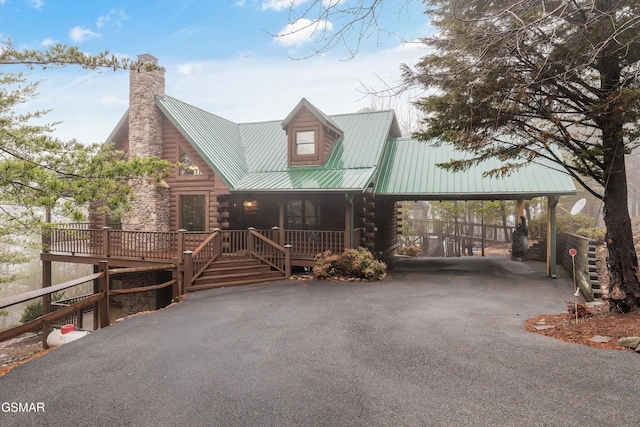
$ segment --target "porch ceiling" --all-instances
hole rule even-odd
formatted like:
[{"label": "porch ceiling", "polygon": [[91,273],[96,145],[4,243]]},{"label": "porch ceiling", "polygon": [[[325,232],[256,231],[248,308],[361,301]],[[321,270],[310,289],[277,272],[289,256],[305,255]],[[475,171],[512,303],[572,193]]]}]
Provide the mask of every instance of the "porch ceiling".
[{"label": "porch ceiling", "polygon": [[491,177],[482,177],[483,173],[502,165],[498,159],[490,160],[462,172],[452,172],[437,166],[437,164],[464,157],[464,153],[454,150],[450,145],[444,144],[438,146],[409,139],[395,139],[389,141],[390,145],[382,165],[375,189],[376,195],[393,197],[397,199],[414,200],[476,200],[527,199],[534,197],[557,195],[572,195],[576,193],[576,188],[570,176],[556,164],[548,163],[532,163],[503,178]]}]

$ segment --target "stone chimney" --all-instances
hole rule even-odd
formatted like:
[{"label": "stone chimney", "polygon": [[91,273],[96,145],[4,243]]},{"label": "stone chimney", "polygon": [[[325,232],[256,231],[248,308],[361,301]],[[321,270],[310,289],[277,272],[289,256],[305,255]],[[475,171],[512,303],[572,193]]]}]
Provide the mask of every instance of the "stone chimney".
[{"label": "stone chimney", "polygon": [[[148,157],[153,156],[162,157],[162,128],[163,116],[155,102],[155,96],[164,97],[165,84],[164,69],[160,67],[149,71],[143,69],[130,71],[129,122],[129,157]],[[123,213],[122,224],[123,229],[133,231],[169,231],[169,189],[155,186],[151,179],[137,179],[129,182],[136,199],[133,203],[133,210]],[[148,54],[138,55],[139,60],[145,63],[157,64],[158,59]]]}]

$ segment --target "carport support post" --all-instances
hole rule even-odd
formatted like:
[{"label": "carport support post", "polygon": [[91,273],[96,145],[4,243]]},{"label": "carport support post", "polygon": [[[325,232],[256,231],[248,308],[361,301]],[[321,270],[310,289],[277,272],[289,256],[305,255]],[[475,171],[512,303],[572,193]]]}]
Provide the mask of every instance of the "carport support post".
[{"label": "carport support post", "polygon": [[556,210],[559,200],[559,196],[548,196],[547,234],[547,277],[556,278]]},{"label": "carport support post", "polygon": [[522,199],[518,199],[517,202],[517,223],[521,223],[522,220],[521,219],[524,215],[524,200]]}]

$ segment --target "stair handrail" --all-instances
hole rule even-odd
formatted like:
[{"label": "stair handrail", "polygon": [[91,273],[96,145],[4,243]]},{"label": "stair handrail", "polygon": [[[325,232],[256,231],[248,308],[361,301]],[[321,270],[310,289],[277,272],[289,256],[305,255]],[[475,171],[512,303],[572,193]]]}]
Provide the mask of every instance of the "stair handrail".
[{"label": "stair handrail", "polygon": [[204,240],[191,254],[193,270],[197,272],[191,276],[191,282],[194,282],[196,278],[200,276],[209,266],[213,262],[221,255],[222,249],[222,234],[220,229],[215,229],[213,233]]},{"label": "stair handrail", "polygon": [[[287,257],[287,249],[254,229],[249,229],[248,249],[251,255],[262,260],[286,275],[290,270],[290,255]],[[256,239],[261,243],[259,245]]]}]

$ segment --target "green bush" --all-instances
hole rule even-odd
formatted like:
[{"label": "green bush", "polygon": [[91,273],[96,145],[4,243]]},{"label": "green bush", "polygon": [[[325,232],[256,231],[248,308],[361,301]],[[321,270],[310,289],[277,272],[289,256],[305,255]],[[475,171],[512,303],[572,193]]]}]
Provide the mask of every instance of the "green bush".
[{"label": "green bush", "polygon": [[43,314],[43,304],[41,299],[36,301],[28,304],[22,314],[20,321],[22,323],[26,323],[30,321],[34,320],[39,317]]},{"label": "green bush", "polygon": [[365,248],[360,247],[356,249],[347,249],[341,254],[335,254],[328,250],[320,254],[316,255],[313,271],[316,278],[322,279],[331,278],[349,278],[369,280],[383,280],[386,276],[386,264],[375,259],[371,253]]},{"label": "green bush", "polygon": [[[579,214],[574,216],[568,215],[556,215],[556,228],[557,234],[565,233],[578,234],[577,231],[581,229],[594,229],[595,219],[587,214]],[[529,236],[530,239],[546,239],[547,235],[547,219],[545,215],[532,219],[528,222]]]},{"label": "green bush", "polygon": [[411,245],[403,248],[399,251],[401,255],[405,255],[414,257],[422,254],[422,250],[416,246],[415,245]]},{"label": "green bush", "polygon": [[[28,304],[22,314],[20,321],[22,323],[26,323],[30,321],[34,320],[43,315],[43,307],[42,298]],[[59,301],[64,296],[64,292],[52,294],[52,301]]]},{"label": "green bush", "polygon": [[605,239],[606,230],[601,228],[597,229],[591,228],[579,228],[574,234],[592,239],[599,243],[603,243]]}]

